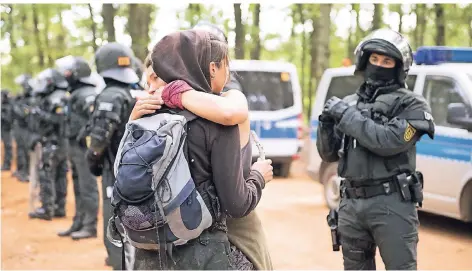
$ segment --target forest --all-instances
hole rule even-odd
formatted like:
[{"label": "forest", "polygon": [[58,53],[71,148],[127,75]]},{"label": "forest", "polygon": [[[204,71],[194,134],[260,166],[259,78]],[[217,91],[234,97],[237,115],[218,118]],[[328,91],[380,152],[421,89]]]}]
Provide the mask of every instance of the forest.
[{"label": "forest", "polygon": [[[408,37],[413,50],[424,45],[438,45],[472,47],[472,4],[286,4],[282,6],[263,4],[226,4],[218,5],[190,4],[170,10],[160,4],[91,4],[0,4],[1,20],[1,86],[16,92],[20,89],[13,82],[17,75],[26,72],[34,75],[46,68],[53,66],[56,59],[69,54],[83,56],[93,64],[93,53],[98,47],[107,42],[118,41],[131,46],[136,56],[143,60],[156,41],[156,37],[165,35],[164,28],[169,32],[168,23],[176,27],[170,31],[189,28],[202,20],[212,22],[222,27],[228,35],[232,59],[246,59],[279,60],[291,62],[297,66],[303,93],[304,113],[308,113],[316,91],[317,83],[326,68],[343,66],[349,58],[353,64],[353,52],[358,42],[372,30],[384,27],[389,27],[402,33]],[[281,26],[274,30],[267,31],[262,28],[270,26]],[[167,20],[157,20],[165,15]]]}]

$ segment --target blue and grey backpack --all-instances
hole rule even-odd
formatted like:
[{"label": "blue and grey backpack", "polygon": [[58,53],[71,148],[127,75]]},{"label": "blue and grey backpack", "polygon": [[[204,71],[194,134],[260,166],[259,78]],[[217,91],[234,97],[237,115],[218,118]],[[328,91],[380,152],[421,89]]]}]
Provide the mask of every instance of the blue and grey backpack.
[{"label": "blue and grey backpack", "polygon": [[[116,178],[111,201],[114,208],[114,215],[108,222],[107,234],[108,240],[120,247],[125,237],[134,247],[147,250],[159,250],[159,255],[175,246],[182,245],[193,239],[199,237],[201,233],[212,225],[213,219],[201,196],[197,190],[191,176],[186,155],[186,149],[187,123],[193,120],[197,117],[186,110],[178,113],[161,113],[129,122],[119,146],[114,166],[114,171]],[[121,240],[117,240],[114,236],[118,236]]]}]

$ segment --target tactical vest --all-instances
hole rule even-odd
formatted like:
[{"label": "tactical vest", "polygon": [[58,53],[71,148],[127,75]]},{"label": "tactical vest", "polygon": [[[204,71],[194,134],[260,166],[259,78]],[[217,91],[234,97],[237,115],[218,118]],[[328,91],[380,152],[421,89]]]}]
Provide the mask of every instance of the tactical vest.
[{"label": "tactical vest", "polygon": [[[402,173],[414,173],[416,166],[416,145],[406,151],[389,157],[381,156],[377,155],[361,145],[353,138],[345,135],[338,168],[338,175],[344,178],[356,181],[367,181],[388,179]],[[372,101],[368,102],[359,100],[357,94],[348,96],[343,100],[351,104],[355,103],[362,115],[373,120],[377,123],[384,124],[401,114],[403,110],[404,100],[414,94],[410,90],[404,89],[399,89],[390,93],[379,95]]]},{"label": "tactical vest", "polygon": [[85,86],[77,89],[72,92],[69,98],[68,105],[68,138],[75,140],[81,130],[87,123],[89,119],[93,112],[95,99],[97,95],[95,87],[91,86]]},{"label": "tactical vest", "polygon": [[[120,142],[125,130],[125,126],[128,120],[132,110],[137,100],[131,96],[129,89],[124,88],[117,86],[108,86],[95,98],[94,109],[92,116],[92,126],[99,126],[102,131],[108,131],[110,128],[105,126],[110,125],[118,125],[114,133],[108,142],[101,142],[107,145],[102,147],[110,149],[111,153],[107,152],[108,155],[116,155]],[[109,136],[103,135],[105,139]],[[111,157],[114,161],[114,157]]]},{"label": "tactical vest", "polygon": [[39,117],[39,132],[41,136],[46,137],[50,140],[60,142],[64,141],[66,134],[67,129],[66,116],[65,108],[67,104],[68,95],[69,95],[67,91],[61,89],[57,89],[43,99],[41,103],[40,108],[44,113],[43,115],[48,117]]}]

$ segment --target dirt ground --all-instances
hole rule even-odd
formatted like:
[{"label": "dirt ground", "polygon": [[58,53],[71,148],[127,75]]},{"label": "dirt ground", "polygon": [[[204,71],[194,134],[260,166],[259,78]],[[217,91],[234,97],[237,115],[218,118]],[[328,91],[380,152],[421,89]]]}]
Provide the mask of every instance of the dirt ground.
[{"label": "dirt ground", "polygon": [[[257,208],[257,212],[262,218],[271,251],[275,269],[343,269],[341,252],[332,252],[330,235],[325,220],[327,209],[324,204],[321,185],[309,179],[304,172],[304,166],[297,162],[292,168],[292,173],[289,179],[276,179],[267,185],[261,202]],[[70,226],[74,210],[72,186],[70,182],[66,218],[50,221],[28,220],[28,184],[18,182],[11,176],[11,172],[2,172],[1,187],[1,237],[2,269],[32,269],[55,270],[59,269],[80,270],[110,270],[103,264],[106,255],[103,243],[101,214],[99,218],[99,238],[79,241],[58,237],[55,233]],[[419,269],[472,269],[472,225],[433,215],[421,214],[420,240],[418,249]],[[378,254],[377,269],[385,269]]]}]

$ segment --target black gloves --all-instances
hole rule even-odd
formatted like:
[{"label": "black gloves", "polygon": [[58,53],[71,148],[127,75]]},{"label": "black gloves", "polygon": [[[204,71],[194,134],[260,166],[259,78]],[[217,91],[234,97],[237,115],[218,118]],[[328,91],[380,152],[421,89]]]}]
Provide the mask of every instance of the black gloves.
[{"label": "black gloves", "polygon": [[86,157],[91,173],[95,176],[101,176],[103,171],[103,167],[104,157],[103,155],[101,156],[96,155],[95,153],[89,150],[88,149],[86,153]]},{"label": "black gloves", "polygon": [[325,104],[323,110],[322,115],[327,115],[332,117],[333,118],[337,121],[341,120],[342,117],[344,113],[349,107],[349,105],[337,97],[333,96],[335,97],[330,98]]}]

